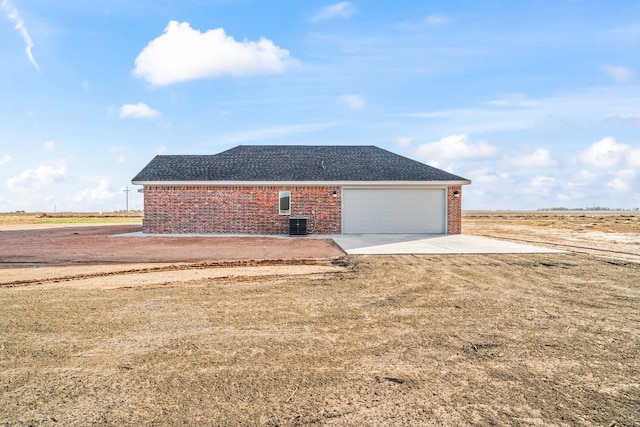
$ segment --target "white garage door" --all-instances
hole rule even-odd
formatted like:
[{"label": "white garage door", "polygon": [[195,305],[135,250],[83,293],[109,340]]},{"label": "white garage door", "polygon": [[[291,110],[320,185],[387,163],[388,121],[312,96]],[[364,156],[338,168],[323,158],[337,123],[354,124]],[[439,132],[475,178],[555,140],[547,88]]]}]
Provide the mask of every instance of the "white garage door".
[{"label": "white garage door", "polygon": [[444,189],[343,189],[343,234],[375,233],[387,234],[430,233],[438,234],[446,232],[446,194]]}]

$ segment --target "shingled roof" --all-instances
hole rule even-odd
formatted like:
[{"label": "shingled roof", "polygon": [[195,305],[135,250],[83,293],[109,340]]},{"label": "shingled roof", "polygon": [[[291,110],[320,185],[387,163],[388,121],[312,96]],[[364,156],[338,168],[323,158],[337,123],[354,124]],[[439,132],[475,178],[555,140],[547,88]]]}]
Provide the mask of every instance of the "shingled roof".
[{"label": "shingled roof", "polygon": [[466,179],[374,146],[341,146],[241,145],[215,155],[158,155],[141,171],[131,180],[135,184],[143,184],[161,182],[223,182],[227,181],[238,182],[246,181],[257,182],[290,182],[301,181],[305,182],[384,181],[442,181],[466,184],[470,182]]}]

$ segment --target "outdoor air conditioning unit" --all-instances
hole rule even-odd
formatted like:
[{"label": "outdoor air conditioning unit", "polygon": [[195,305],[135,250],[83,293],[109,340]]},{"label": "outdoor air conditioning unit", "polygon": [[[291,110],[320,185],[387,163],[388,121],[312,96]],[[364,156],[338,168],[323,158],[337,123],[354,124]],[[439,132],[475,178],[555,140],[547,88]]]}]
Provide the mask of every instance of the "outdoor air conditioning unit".
[{"label": "outdoor air conditioning unit", "polygon": [[291,236],[304,235],[308,235],[307,229],[308,218],[304,216],[291,216],[289,219],[289,235]]}]

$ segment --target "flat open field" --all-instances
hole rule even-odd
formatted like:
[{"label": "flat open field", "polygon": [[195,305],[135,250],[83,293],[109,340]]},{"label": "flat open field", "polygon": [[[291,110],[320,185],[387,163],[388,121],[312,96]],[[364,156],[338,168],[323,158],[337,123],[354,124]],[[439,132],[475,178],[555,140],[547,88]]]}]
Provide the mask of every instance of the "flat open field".
[{"label": "flat open field", "polygon": [[640,262],[640,211],[572,211],[566,212],[465,212],[463,225],[464,233],[530,244],[536,244],[581,253]]},{"label": "flat open field", "polygon": [[116,224],[129,223],[142,224],[142,212],[122,212],[120,213],[0,213],[0,230],[21,229],[29,228],[32,229],[39,229],[58,226],[71,225],[80,226],[89,224],[93,225],[100,224]]},{"label": "flat open field", "polygon": [[[83,425],[431,425],[640,426],[640,224],[638,215],[533,214],[467,213],[462,224],[466,233],[555,245],[570,252],[559,255],[344,256],[327,240],[255,239],[254,244],[213,239],[169,240],[154,247],[139,238],[109,238],[106,231],[129,226],[0,232],[0,274],[0,425],[68,426]],[[281,242],[305,242],[283,256]]]}]

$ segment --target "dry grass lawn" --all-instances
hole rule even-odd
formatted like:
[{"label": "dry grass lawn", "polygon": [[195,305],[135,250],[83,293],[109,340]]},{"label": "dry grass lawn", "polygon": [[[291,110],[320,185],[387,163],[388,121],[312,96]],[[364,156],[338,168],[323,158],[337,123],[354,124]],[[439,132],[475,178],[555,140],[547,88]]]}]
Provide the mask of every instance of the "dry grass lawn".
[{"label": "dry grass lawn", "polygon": [[0,231],[3,229],[16,229],[26,225],[31,226],[28,228],[39,228],[42,226],[79,225],[92,224],[118,224],[127,223],[142,224],[142,214],[139,212],[110,212],[108,213],[0,213]]},{"label": "dry grass lawn", "polygon": [[562,255],[382,256],[355,256],[334,260],[344,268],[319,274],[210,278],[113,289],[27,286],[0,289],[0,426],[154,425],[421,425],[640,426],[640,263],[571,253]]}]

